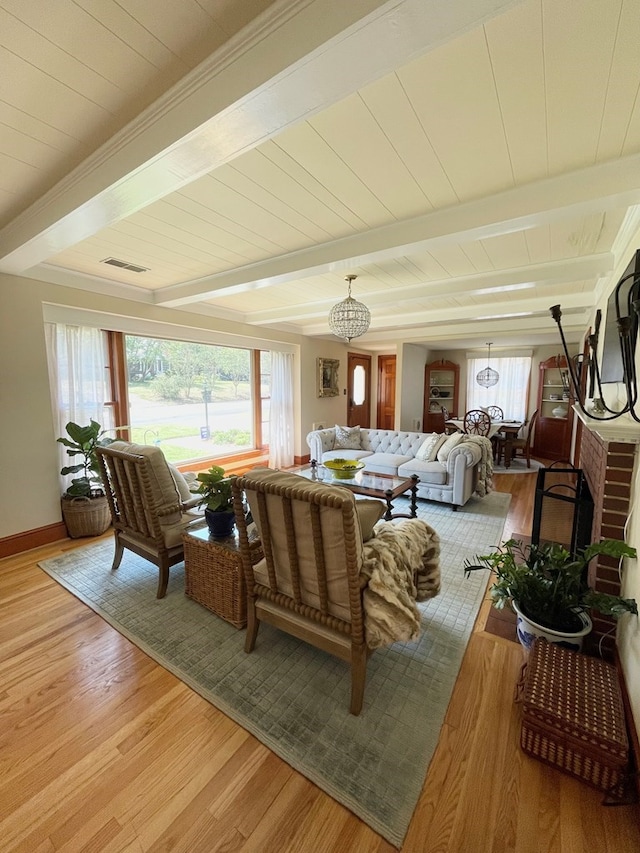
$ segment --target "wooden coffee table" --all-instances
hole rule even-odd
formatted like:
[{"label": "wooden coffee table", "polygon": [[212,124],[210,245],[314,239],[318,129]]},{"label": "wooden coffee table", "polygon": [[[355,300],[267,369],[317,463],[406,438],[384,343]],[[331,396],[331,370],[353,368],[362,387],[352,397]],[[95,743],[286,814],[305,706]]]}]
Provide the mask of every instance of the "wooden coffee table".
[{"label": "wooden coffee table", "polygon": [[[350,479],[336,479],[330,470],[325,468],[322,464],[312,460],[309,466],[293,469],[292,472],[312,480],[332,485],[348,487],[354,494],[385,500],[387,507],[383,520],[390,520],[396,518],[417,518],[417,486],[420,480],[416,475],[406,478],[398,477],[391,475],[368,472],[364,469],[359,471]],[[410,491],[410,505],[408,513],[393,512],[393,501],[399,496]]]}]

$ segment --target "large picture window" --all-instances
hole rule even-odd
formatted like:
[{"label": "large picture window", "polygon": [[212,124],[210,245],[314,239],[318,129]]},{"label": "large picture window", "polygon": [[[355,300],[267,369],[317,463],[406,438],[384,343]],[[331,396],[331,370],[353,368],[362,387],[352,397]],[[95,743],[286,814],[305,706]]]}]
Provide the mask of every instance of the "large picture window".
[{"label": "large picture window", "polygon": [[168,462],[179,463],[211,457],[236,455],[263,448],[265,443],[263,402],[269,399],[269,355],[248,349],[125,335],[127,397],[131,440],[137,443],[160,445]]}]

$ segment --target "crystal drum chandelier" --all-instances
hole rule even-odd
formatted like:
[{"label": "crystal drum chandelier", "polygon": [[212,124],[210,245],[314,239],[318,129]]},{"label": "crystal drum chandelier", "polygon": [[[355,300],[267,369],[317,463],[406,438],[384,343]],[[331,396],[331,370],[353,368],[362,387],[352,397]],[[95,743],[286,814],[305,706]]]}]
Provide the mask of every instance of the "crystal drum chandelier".
[{"label": "crystal drum chandelier", "polygon": [[351,282],[356,279],[357,275],[348,275],[344,278],[348,283],[348,297],[342,301],[333,306],[329,314],[329,327],[332,333],[338,337],[343,338],[349,341],[364,334],[368,330],[370,323],[370,313],[368,308],[362,303],[352,298],[351,293]]},{"label": "crystal drum chandelier", "polygon": [[488,363],[486,368],[478,372],[476,379],[477,383],[481,386],[487,388],[495,386],[499,380],[499,373],[490,367],[490,351],[491,343],[487,342],[488,350]]}]

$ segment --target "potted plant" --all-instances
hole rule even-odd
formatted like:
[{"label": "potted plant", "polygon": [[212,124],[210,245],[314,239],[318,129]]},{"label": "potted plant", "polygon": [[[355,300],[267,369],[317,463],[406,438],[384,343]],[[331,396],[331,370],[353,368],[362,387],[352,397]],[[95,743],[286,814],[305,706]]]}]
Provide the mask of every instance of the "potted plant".
[{"label": "potted plant", "polygon": [[475,570],[489,569],[495,577],[490,593],[495,607],[502,610],[509,603],[517,614],[517,636],[526,651],[530,648],[536,636],[544,636],[548,641],[559,643],[575,650],[580,650],[584,636],[590,632],[592,626],[589,609],[617,618],[624,612],[638,613],[636,600],[595,591],[589,587],[586,578],[586,568],[590,560],[598,554],[616,558],[636,556],[636,550],[620,540],[605,539],[590,545],[576,557],[560,544],[524,545],[521,541],[511,538],[491,554],[475,557],[476,562],[465,561],[464,568],[466,575]]},{"label": "potted plant", "polygon": [[75,464],[63,467],[60,472],[62,475],[79,474],[72,482],[62,497],[62,513],[70,538],[100,535],[107,530],[111,522],[110,512],[107,499],[104,492],[98,461],[95,452],[96,445],[112,443],[112,439],[107,438],[99,423],[91,419],[89,426],[81,426],[73,422],[67,423],[65,428],[69,438],[61,437],[56,440],[66,447],[66,452],[69,457],[81,456],[81,461]]},{"label": "potted plant", "polygon": [[205,472],[197,473],[197,479],[200,484],[196,492],[202,496],[199,505],[205,507],[205,516],[211,535],[217,538],[225,537],[232,534],[235,522],[235,516],[233,507],[231,486],[234,476],[226,476],[223,467],[213,465]]}]

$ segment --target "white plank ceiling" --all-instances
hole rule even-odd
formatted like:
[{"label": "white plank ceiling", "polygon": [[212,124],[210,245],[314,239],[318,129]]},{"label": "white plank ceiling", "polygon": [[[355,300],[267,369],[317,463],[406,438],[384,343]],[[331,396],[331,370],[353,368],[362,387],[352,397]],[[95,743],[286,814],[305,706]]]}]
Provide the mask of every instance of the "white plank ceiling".
[{"label": "white plank ceiling", "polygon": [[[315,336],[328,336],[328,309],[346,295],[345,274],[357,274],[352,294],[370,307],[373,321],[360,346],[388,350],[401,340],[435,348],[558,342],[548,307],[560,301],[569,334],[575,341],[589,323],[595,298],[611,283],[612,269],[636,249],[625,236],[640,223],[640,4],[635,0],[396,0],[278,0],[0,0],[0,270],[132,299]],[[108,257],[145,269],[141,273],[103,263]]]}]

